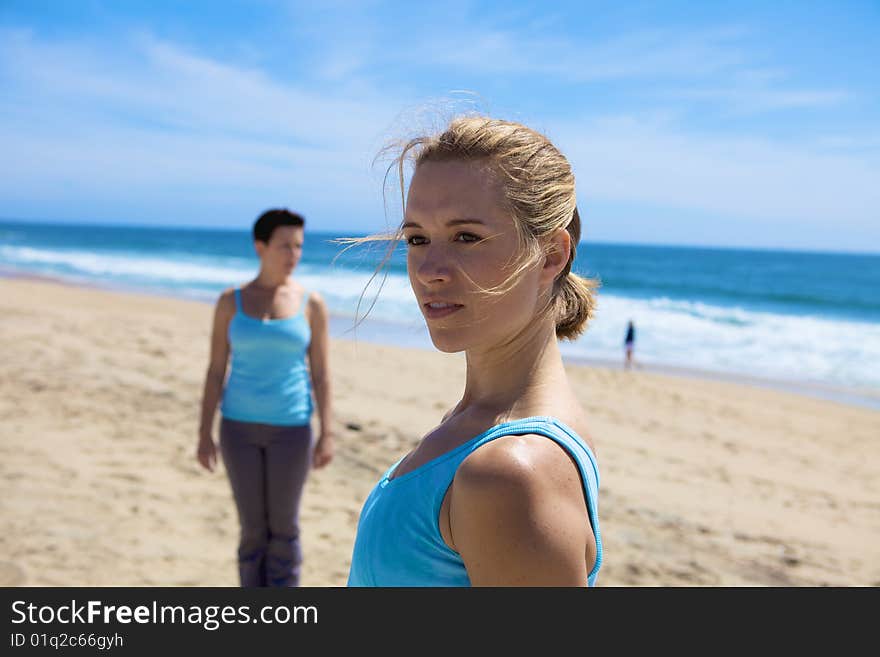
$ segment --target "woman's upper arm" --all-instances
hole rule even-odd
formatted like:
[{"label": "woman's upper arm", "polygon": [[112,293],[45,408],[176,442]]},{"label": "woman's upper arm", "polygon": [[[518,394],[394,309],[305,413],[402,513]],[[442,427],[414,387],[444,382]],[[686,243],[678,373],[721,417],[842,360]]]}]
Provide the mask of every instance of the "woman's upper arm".
[{"label": "woman's upper arm", "polygon": [[551,440],[540,436],[508,436],[491,442],[472,453],[459,467],[450,492],[450,532],[455,548],[461,555],[473,586],[586,586],[588,573],[587,560],[593,538],[577,467],[563,450]]},{"label": "woman's upper arm", "polygon": [[234,291],[230,289],[223,292],[215,305],[210,346],[209,369],[214,372],[225,373],[228,361],[229,351],[228,331],[229,323],[235,311]]},{"label": "woman's upper arm", "polygon": [[311,339],[308,352],[310,366],[313,376],[322,375],[326,371],[328,356],[328,323],[328,313],[325,302],[318,293],[312,293],[309,298],[309,321],[311,333]]}]

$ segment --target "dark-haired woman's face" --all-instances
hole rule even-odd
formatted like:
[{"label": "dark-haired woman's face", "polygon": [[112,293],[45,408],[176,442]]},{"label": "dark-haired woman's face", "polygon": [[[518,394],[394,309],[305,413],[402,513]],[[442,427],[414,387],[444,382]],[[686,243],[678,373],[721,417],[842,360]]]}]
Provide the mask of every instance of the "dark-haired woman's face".
[{"label": "dark-haired woman's face", "polygon": [[418,165],[410,186],[403,229],[408,248],[407,264],[410,281],[436,348],[446,352],[455,352],[473,348],[489,348],[507,341],[535,318],[539,289],[538,273],[534,268],[526,271],[511,288],[500,294],[487,294],[485,290],[505,285],[520,262],[517,236],[513,219],[505,207],[503,191],[492,172],[484,164],[459,161],[429,162]]},{"label": "dark-haired woman's face", "polygon": [[264,243],[259,241],[255,242],[257,252],[261,260],[262,267],[267,271],[279,274],[291,274],[301,259],[304,237],[304,231],[303,227],[285,226],[279,226],[273,232],[268,243]]}]

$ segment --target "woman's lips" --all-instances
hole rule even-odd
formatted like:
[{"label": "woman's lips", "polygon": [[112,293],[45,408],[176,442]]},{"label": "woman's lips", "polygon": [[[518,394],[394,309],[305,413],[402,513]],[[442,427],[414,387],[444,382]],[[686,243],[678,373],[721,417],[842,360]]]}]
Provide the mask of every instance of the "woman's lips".
[{"label": "woman's lips", "polygon": [[449,302],[429,302],[422,305],[424,314],[427,319],[439,319],[450,315],[462,309],[465,306]]}]

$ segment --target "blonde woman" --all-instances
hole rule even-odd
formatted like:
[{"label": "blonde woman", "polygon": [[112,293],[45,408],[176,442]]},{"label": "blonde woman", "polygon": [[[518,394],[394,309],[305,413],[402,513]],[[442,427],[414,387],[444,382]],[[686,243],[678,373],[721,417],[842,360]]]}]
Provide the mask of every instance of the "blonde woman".
[{"label": "blonde woman", "polygon": [[[401,146],[396,158],[405,214],[397,236],[406,240],[408,275],[434,344],[442,353],[465,352],[467,365],[463,396],[414,449],[389,468],[368,496],[360,515],[348,583],[352,586],[593,586],[603,557],[598,518],[598,468],[585,414],[566,376],[557,341],[578,337],[592,315],[594,282],[571,272],[580,233],[573,174],[567,160],[546,137],[520,124],[482,117],[454,119],[442,133],[414,139]],[[408,191],[404,189],[404,162],[413,161],[414,170]]]}]

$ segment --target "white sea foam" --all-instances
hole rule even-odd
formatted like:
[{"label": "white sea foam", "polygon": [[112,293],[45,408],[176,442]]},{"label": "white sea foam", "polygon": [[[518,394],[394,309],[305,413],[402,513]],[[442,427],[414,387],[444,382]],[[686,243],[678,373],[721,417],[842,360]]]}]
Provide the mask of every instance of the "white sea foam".
[{"label": "white sea foam", "polygon": [[116,253],[110,254],[89,251],[37,249],[28,247],[0,246],[0,258],[5,263],[33,268],[42,266],[44,270],[98,277],[107,277],[109,283],[115,278],[133,279],[145,282],[164,281],[183,284],[227,284],[231,281],[242,280],[253,275],[253,266],[243,259],[231,258],[220,264],[216,257],[204,258],[182,254],[177,259],[142,256],[135,253],[129,254]]},{"label": "white sea foam", "polygon": [[362,317],[369,309],[369,315],[378,319],[403,322],[420,321],[422,317],[407,277],[391,274],[383,281],[381,275],[370,281],[371,273],[357,272],[335,269],[320,271],[316,268],[303,266],[297,276],[298,280],[309,289],[316,290],[324,296],[331,310],[340,315]]},{"label": "white sea foam", "polygon": [[734,373],[780,380],[822,383],[880,390],[880,324],[827,318],[820,316],[796,316],[664,299],[639,300],[600,294],[596,317],[589,329],[577,342],[563,345],[563,353],[594,359],[620,359],[627,322],[631,318],[636,324],[636,357],[647,363],[677,367]]}]

